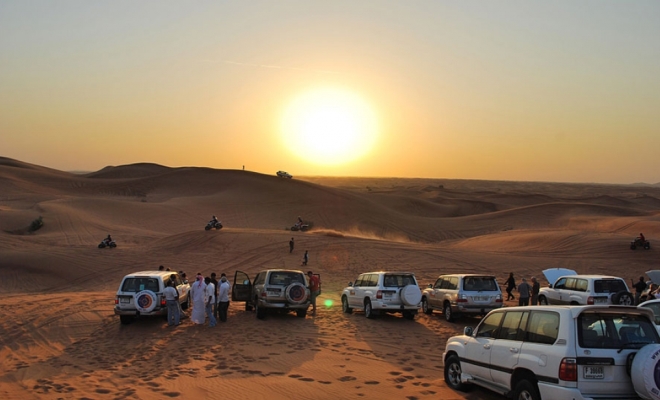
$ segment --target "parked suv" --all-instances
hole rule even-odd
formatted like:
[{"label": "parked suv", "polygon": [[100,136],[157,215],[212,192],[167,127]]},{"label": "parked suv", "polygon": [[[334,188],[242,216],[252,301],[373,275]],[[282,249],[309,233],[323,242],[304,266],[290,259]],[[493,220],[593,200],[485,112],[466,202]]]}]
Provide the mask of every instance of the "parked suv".
[{"label": "parked suv", "polygon": [[179,293],[179,301],[183,310],[187,309],[189,304],[189,294],[190,286],[187,281],[183,281],[176,271],[140,271],[125,276],[122,280],[116,295],[114,313],[120,316],[120,320],[122,324],[128,324],[136,317],[143,316],[162,315],[167,316],[166,298],[162,295],[168,281],[172,280],[176,289]]},{"label": "parked suv", "polygon": [[[650,376],[651,384],[655,385],[653,367],[648,371],[636,372],[650,362],[649,350],[660,353],[660,337],[652,323],[653,315],[650,310],[635,307],[615,306],[530,306],[502,308],[489,313],[476,328],[466,327],[463,335],[449,338],[443,355],[445,382],[453,389],[462,390],[471,384],[476,384],[516,399],[635,399],[650,390],[645,380]],[[643,377],[641,384],[632,377],[636,374]]]},{"label": "parked suv", "polygon": [[440,276],[434,284],[430,284],[422,293],[422,309],[427,314],[432,314],[435,309],[442,310],[446,321],[452,321],[462,314],[477,314],[484,315],[494,309],[500,308],[503,304],[501,290],[494,276],[474,274],[455,274]]},{"label": "parked suv", "polygon": [[549,304],[584,305],[614,304],[625,305],[634,305],[634,298],[623,279],[618,277],[601,275],[578,275],[575,271],[566,269],[556,268],[542,271],[550,284],[548,288],[541,288],[539,294],[539,303],[543,305]]},{"label": "parked suv", "polygon": [[258,319],[264,319],[268,310],[276,310],[284,312],[295,311],[298,317],[305,318],[311,301],[309,285],[306,276],[301,270],[271,269],[259,272],[251,282],[246,272],[235,271],[234,282],[232,289],[232,301],[244,301],[246,311],[251,311],[254,306]]},{"label": "parked suv", "polygon": [[386,272],[381,271],[360,274],[354,283],[349,281],[348,287],[344,288],[341,297],[343,313],[352,313],[353,309],[364,310],[365,316],[370,319],[381,313],[402,313],[406,319],[413,320],[420,307],[421,292],[414,274],[407,272]]}]

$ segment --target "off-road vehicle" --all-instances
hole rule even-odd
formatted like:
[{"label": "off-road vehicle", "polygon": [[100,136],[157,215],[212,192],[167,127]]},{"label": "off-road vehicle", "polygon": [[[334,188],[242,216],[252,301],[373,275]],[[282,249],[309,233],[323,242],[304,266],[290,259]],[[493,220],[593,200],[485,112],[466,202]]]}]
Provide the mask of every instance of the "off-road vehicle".
[{"label": "off-road vehicle", "polygon": [[265,318],[267,311],[277,310],[283,312],[295,311],[298,317],[305,318],[311,302],[309,284],[306,276],[301,270],[269,269],[257,273],[254,280],[250,280],[247,273],[240,271],[236,271],[232,288],[232,301],[245,301],[245,310],[250,311],[254,308],[258,319]]}]

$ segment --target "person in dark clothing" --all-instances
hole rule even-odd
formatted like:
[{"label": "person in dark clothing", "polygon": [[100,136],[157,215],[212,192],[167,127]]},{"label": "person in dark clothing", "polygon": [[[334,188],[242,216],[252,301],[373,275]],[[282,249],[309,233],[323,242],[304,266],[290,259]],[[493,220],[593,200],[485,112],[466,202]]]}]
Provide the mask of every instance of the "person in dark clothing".
[{"label": "person in dark clothing", "polygon": [[293,251],[294,247],[294,238],[292,237],[290,241],[289,240],[290,254]]},{"label": "person in dark clothing", "polygon": [[515,296],[512,294],[512,290],[516,289],[516,284],[513,272],[511,272],[508,278],[505,283],[506,286],[507,298],[506,300],[515,300]]},{"label": "person in dark clothing", "polygon": [[633,284],[633,286],[635,289],[635,305],[638,305],[640,302],[640,297],[642,293],[646,288],[646,283],[643,276],[640,276],[638,282]]},{"label": "person in dark clothing", "polygon": [[540,285],[536,278],[532,277],[531,279],[532,283],[532,288],[531,292],[530,305],[538,305],[538,298],[540,290]]},{"label": "person in dark clothing", "polygon": [[529,305],[530,296],[531,290],[531,286],[527,283],[526,278],[522,278],[522,282],[521,283],[518,287],[519,299],[519,306],[525,306]]}]

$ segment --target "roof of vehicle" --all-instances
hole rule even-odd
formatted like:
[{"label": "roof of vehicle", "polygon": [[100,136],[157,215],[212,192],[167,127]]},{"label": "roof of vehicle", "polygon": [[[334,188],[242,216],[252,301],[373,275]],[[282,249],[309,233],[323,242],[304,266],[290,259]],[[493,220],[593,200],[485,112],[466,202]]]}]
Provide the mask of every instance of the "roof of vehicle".
[{"label": "roof of vehicle", "polygon": [[370,272],[366,272],[360,273],[360,275],[367,274],[405,274],[414,275],[414,273],[413,272],[401,271],[374,271]]},{"label": "roof of vehicle", "polygon": [[266,269],[259,272],[263,272],[271,271],[280,272],[288,272],[303,273],[304,275],[304,272],[300,270],[286,269],[280,269],[274,268],[272,269]]},{"label": "roof of vehicle", "polygon": [[443,274],[439,276],[443,276],[460,277],[482,277],[495,278],[495,276],[490,274]]},{"label": "roof of vehicle", "polygon": [[623,278],[614,276],[604,275],[566,275],[561,277],[583,278],[586,279],[618,279],[626,281]]},{"label": "roof of vehicle", "polygon": [[604,313],[611,312],[622,312],[629,313],[644,314],[652,320],[654,319],[654,315],[651,309],[640,309],[636,306],[604,305],[586,305],[580,306],[572,305],[539,305],[535,306],[521,306],[500,308],[492,312],[503,311],[528,310],[549,311],[556,311],[567,310],[571,313],[573,318],[575,318],[584,311],[595,311]]},{"label": "roof of vehicle", "polygon": [[637,306],[639,307],[644,307],[649,305],[652,304],[660,303],[660,299],[653,299],[642,302]]},{"label": "roof of vehicle", "polygon": [[144,271],[140,271],[128,274],[124,277],[146,276],[158,276],[162,277],[167,276],[174,274],[178,274],[178,272],[176,271],[166,271],[150,270],[146,270]]}]

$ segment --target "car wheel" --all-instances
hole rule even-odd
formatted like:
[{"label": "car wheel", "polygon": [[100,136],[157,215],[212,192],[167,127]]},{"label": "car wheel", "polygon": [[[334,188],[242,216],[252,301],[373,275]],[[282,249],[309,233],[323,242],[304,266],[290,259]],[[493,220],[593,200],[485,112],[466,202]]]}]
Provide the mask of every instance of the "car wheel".
[{"label": "car wheel", "polygon": [[348,300],[346,296],[343,296],[342,299],[342,311],[347,314],[351,314],[352,313],[352,309],[349,305]]},{"label": "car wheel", "polygon": [[644,249],[649,250],[650,248],[650,243],[646,243],[644,246]]},{"label": "car wheel", "polygon": [[302,310],[297,310],[296,313],[297,317],[301,318],[305,318],[307,314],[307,310],[305,309],[300,309]]},{"label": "car wheel", "polygon": [[541,400],[541,399],[537,385],[527,380],[521,380],[515,387],[513,394],[513,399],[516,400]]},{"label": "car wheel", "polygon": [[415,314],[411,311],[403,311],[403,317],[408,320],[414,320],[415,316]]},{"label": "car wheel", "polygon": [[632,294],[626,291],[620,291],[613,296],[612,299],[613,304],[624,305],[634,305],[634,299],[632,296]]},{"label": "car wheel", "polygon": [[428,302],[426,298],[423,298],[422,301],[422,309],[425,314],[430,315],[433,313],[433,309],[429,307]]},{"label": "car wheel", "polygon": [[257,319],[264,319],[265,317],[265,312],[266,310],[262,307],[258,305],[258,302],[255,306],[256,315]]},{"label": "car wheel", "polygon": [[372,319],[375,317],[370,300],[367,299],[365,303],[365,305],[364,309],[365,315],[368,319]]},{"label": "car wheel", "polygon": [[635,244],[631,244],[630,247],[631,250],[635,250],[636,249],[636,245]]},{"label": "car wheel", "polygon": [[451,306],[448,302],[444,304],[443,313],[446,321],[451,322],[453,322],[454,318],[453,314],[452,313]]},{"label": "car wheel", "polygon": [[544,296],[540,296],[539,299],[539,304],[542,305],[548,305],[548,301],[546,297]]},{"label": "car wheel", "polygon": [[453,355],[448,357],[445,363],[444,372],[444,378],[446,383],[450,388],[455,390],[464,391],[467,389],[467,385],[461,382],[462,369],[458,357]]},{"label": "car wheel", "polygon": [[120,319],[121,324],[125,324],[123,325],[129,324],[132,322],[133,318],[134,317],[122,315],[121,314]]}]

